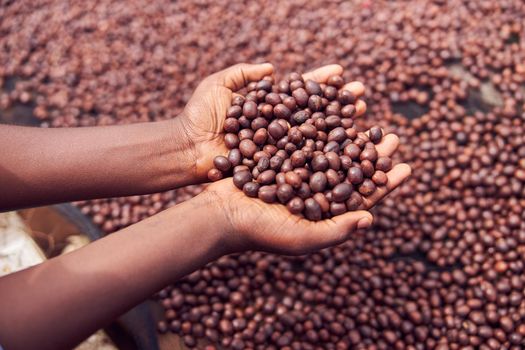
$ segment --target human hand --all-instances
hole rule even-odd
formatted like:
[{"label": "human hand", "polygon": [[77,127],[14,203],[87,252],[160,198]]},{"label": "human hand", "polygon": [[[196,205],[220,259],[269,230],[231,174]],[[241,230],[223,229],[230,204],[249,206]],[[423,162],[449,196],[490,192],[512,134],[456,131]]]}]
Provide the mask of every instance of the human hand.
[{"label": "human hand", "polygon": [[[224,134],[223,127],[227,111],[231,104],[232,99],[236,94],[235,92],[246,86],[250,82],[259,80],[273,73],[273,65],[267,64],[238,64],[209,76],[199,84],[181,115],[173,121],[179,123],[179,129],[178,137],[186,138],[184,144],[188,145],[186,152],[190,153],[191,161],[187,162],[193,165],[193,175],[196,182],[207,182],[207,171],[213,168],[213,159],[219,155],[227,155],[228,150],[224,143]],[[342,74],[343,70],[340,65],[328,65],[303,75],[305,80],[311,79],[320,83],[325,82],[330,76]],[[359,82],[352,82],[345,85],[343,89],[349,90],[358,98],[364,94],[364,85]],[[360,99],[355,103],[356,111],[354,118],[363,115],[366,110],[366,104]]]},{"label": "human hand", "polygon": [[223,126],[227,111],[231,104],[232,99],[236,91],[240,90],[250,82],[259,80],[273,73],[273,65],[267,64],[238,64],[213,74],[204,79],[197,87],[181,115],[175,119],[181,129],[180,136],[186,138],[194,164],[193,174],[197,182],[207,182],[207,171],[213,167],[213,158],[218,155],[226,155],[228,150],[224,143],[224,135]]},{"label": "human hand", "polygon": [[[358,229],[366,229],[372,224],[373,216],[367,211],[386,195],[400,185],[411,174],[411,168],[406,164],[398,164],[387,173],[388,181],[386,186],[378,188],[373,195],[365,199],[361,210],[350,212],[321,221],[310,221],[300,216],[291,214],[284,204],[268,204],[259,199],[246,196],[243,192],[235,187],[231,178],[223,179],[208,186],[203,195],[208,196],[210,202],[221,214],[224,224],[223,230],[224,240],[232,253],[247,250],[260,250],[282,254],[295,255],[304,254],[344,242]],[[399,142],[398,137],[392,134],[387,134],[382,142],[376,145],[379,156],[390,156],[397,149]]]}]

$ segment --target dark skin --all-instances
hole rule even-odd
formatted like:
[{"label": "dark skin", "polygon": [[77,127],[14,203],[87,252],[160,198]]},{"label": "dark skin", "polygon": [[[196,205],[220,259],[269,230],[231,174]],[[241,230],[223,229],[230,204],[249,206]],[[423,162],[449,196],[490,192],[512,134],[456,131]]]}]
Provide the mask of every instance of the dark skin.
[{"label": "dark skin", "polygon": [[[246,196],[233,185],[230,178],[212,184],[200,195],[78,250],[0,279],[0,344],[7,349],[63,349],[70,348],[161,288],[224,255],[247,250],[260,250],[291,255],[303,254],[344,242],[358,229],[369,228],[373,217],[367,210],[409,176],[410,168],[405,164],[399,164],[388,173],[388,186],[368,200],[362,210],[347,213],[329,220],[313,222],[291,214],[281,205],[270,205]],[[273,69],[269,64],[255,65],[241,64],[217,73],[205,79],[198,87],[182,114],[170,121],[120,126],[71,129],[46,129],[0,126],[0,191],[2,195],[0,211],[67,201],[158,192],[190,184],[204,183],[214,156],[228,152],[223,143],[222,124],[234,92],[248,83],[271,74]],[[304,76],[322,83],[331,75],[343,73],[339,65],[330,65],[308,73]],[[379,155],[391,155],[398,146],[398,137],[389,134],[378,146]],[[360,97],[365,92],[361,83],[353,82],[344,87]],[[357,105],[357,114],[362,115],[367,107],[361,100]]]}]

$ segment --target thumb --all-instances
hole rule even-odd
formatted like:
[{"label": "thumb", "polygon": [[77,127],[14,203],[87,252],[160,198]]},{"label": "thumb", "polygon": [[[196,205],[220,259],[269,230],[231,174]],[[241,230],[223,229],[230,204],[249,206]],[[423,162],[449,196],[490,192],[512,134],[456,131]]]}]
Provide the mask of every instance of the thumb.
[{"label": "thumb", "polygon": [[372,225],[373,217],[368,211],[362,210],[344,213],[329,220],[325,220],[311,223],[310,229],[303,233],[301,239],[302,246],[309,250],[317,250],[340,244],[349,239],[354,232],[358,229],[367,229]]},{"label": "thumb", "polygon": [[252,64],[240,63],[213,74],[207,79],[216,84],[222,85],[233,91],[239,90],[245,86],[250,82],[259,80],[266,76],[273,74],[273,65],[269,63],[257,64]]}]

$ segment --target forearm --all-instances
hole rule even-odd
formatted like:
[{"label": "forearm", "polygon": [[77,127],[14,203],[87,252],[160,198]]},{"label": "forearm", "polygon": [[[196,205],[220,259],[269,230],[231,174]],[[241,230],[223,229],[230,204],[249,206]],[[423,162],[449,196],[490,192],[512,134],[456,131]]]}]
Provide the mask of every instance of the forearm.
[{"label": "forearm", "polygon": [[195,182],[193,172],[192,150],[176,120],[168,121],[104,127],[43,129],[0,125],[0,189],[2,196],[0,211],[32,206],[75,200],[149,193],[163,191]]},{"label": "forearm", "polygon": [[91,244],[75,252],[56,258],[37,266],[0,279],[0,343],[7,349],[56,349],[69,348],[96,330],[168,284],[228,252],[222,242],[223,219],[209,204],[206,195],[202,195]]}]

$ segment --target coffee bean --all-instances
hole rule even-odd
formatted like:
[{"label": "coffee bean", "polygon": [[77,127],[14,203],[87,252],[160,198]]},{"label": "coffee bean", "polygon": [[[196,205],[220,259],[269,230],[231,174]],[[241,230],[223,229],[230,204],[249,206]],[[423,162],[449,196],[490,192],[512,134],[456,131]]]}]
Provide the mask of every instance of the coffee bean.
[{"label": "coffee bean", "polygon": [[252,176],[250,172],[248,171],[242,171],[235,173],[233,176],[233,182],[236,187],[242,190],[243,189],[245,184],[250,182],[251,180],[252,182]]},{"label": "coffee bean", "polygon": [[229,158],[227,158],[223,156],[216,156],[214,159],[214,166],[219,170],[222,172],[226,172],[230,170],[232,166],[232,165],[228,159]]},{"label": "coffee bean", "polygon": [[278,89],[280,93],[290,94],[290,86],[289,82],[285,80],[281,80],[278,84]]},{"label": "coffee bean", "polygon": [[268,138],[268,134],[267,129],[261,128],[254,133],[253,138],[253,142],[257,145],[261,146],[265,144]]},{"label": "coffee bean", "polygon": [[223,178],[223,175],[221,171],[215,168],[213,168],[209,170],[207,174],[208,179],[213,182],[216,181],[217,181]]},{"label": "coffee bean", "polygon": [[292,153],[290,157],[291,163],[294,168],[296,168],[304,166],[306,162],[306,156],[304,152],[302,151],[296,151]]},{"label": "coffee bean", "polygon": [[334,128],[341,126],[341,118],[337,115],[330,115],[325,118],[325,120],[327,127],[331,129]]},{"label": "coffee bean", "polygon": [[[311,163],[312,170],[315,172],[320,171],[324,171],[328,168],[329,164],[329,162],[326,156],[322,154],[316,156],[314,156]],[[330,152],[333,156],[334,154],[338,161],[339,160],[337,156],[338,155],[333,152]]]},{"label": "coffee bean", "polygon": [[270,120],[273,118],[274,114],[274,108],[271,104],[267,103],[260,105],[259,109],[260,111],[260,117],[264,118],[266,120]]},{"label": "coffee bean", "polygon": [[369,179],[364,179],[358,189],[361,194],[365,196],[369,196],[373,194],[375,192],[376,188],[376,187],[373,181]]},{"label": "coffee bean", "polygon": [[316,221],[321,220],[322,216],[322,213],[320,205],[312,198],[307,198],[304,202],[304,212],[306,217],[310,220]]},{"label": "coffee bean", "polygon": [[291,111],[290,108],[283,104],[278,104],[274,106],[273,112],[276,118],[287,119],[289,119],[291,115]]},{"label": "coffee bean", "polygon": [[339,143],[340,143],[346,139],[347,138],[346,135],[345,129],[341,127],[335,127],[328,135],[328,142],[335,141]]},{"label": "coffee bean", "polygon": [[316,156],[312,160],[312,168],[315,172],[315,166],[319,167],[318,171],[322,171],[325,170],[329,167],[334,170],[338,171],[341,167],[341,162],[339,156],[334,152],[329,152],[325,154],[317,156],[318,157],[323,157],[321,158],[316,160]]},{"label": "coffee bean", "polygon": [[273,92],[269,92],[265,97],[265,102],[275,107],[277,105],[281,103],[282,101],[280,96],[279,95],[279,94]]},{"label": "coffee bean", "polygon": [[297,107],[297,105],[294,97],[289,96],[287,97],[282,99],[283,101],[283,105],[287,107],[290,111],[292,113]]},{"label": "coffee bean", "polygon": [[333,169],[329,169],[325,172],[327,180],[327,181],[330,187],[334,187],[340,183],[341,181],[339,174],[334,170]]},{"label": "coffee bean", "polygon": [[261,157],[257,163],[257,169],[261,172],[265,171],[266,170],[270,167],[270,161],[268,157],[264,156],[262,157]]},{"label": "coffee bean", "polygon": [[238,101],[237,103],[241,103],[236,105],[232,103],[233,105],[230,107],[229,108],[226,114],[227,119],[232,118],[238,118],[242,115],[243,111],[242,105],[243,101],[241,102]]},{"label": "coffee bean", "polygon": [[252,140],[248,139],[242,139],[244,140],[240,141],[239,148],[240,151],[244,157],[251,158],[257,151],[257,146]]},{"label": "coffee bean", "polygon": [[328,85],[333,86],[338,89],[343,87],[344,83],[344,81],[341,76],[335,75],[328,77],[327,83]]},{"label": "coffee bean", "polygon": [[238,133],[238,137],[240,141],[247,139],[252,140],[255,134],[253,130],[249,129],[243,129]]},{"label": "coffee bean", "polygon": [[341,108],[341,116],[344,118],[351,118],[355,115],[356,109],[354,105],[352,104],[348,104]]},{"label": "coffee bean", "polygon": [[277,190],[277,194],[276,194],[278,199],[281,203],[285,204],[290,201],[294,194],[294,192],[292,186],[286,183],[283,184],[278,186]]},{"label": "coffee bean", "polygon": [[378,157],[378,158],[375,165],[376,169],[381,171],[386,172],[390,171],[392,168],[392,162],[391,158],[387,157]]},{"label": "coffee bean", "polygon": [[286,180],[285,173],[281,172],[278,172],[276,175],[275,183],[278,185],[281,185],[286,183]]},{"label": "coffee bean", "polygon": [[297,174],[298,174],[303,182],[308,181],[309,177],[310,179],[311,172],[308,170],[304,168],[297,168],[292,171]]},{"label": "coffee bean", "polygon": [[287,207],[289,211],[293,214],[297,214],[302,213],[305,207],[304,202],[301,198],[297,197],[293,197],[287,204]]},{"label": "coffee bean", "polygon": [[341,150],[340,149],[338,142],[334,141],[331,141],[327,143],[323,149],[323,152],[327,153],[332,152],[337,153]]},{"label": "coffee bean", "polygon": [[299,107],[305,107],[307,106],[309,97],[307,92],[301,87],[294,90],[293,89],[292,95],[296,102]]},{"label": "coffee bean", "polygon": [[[237,95],[233,97],[232,102],[232,106],[238,106],[242,107],[243,103],[244,103],[245,99],[243,96]],[[241,112],[242,114],[242,109]]]},{"label": "coffee bean", "polygon": [[311,190],[308,184],[304,182],[303,181],[298,189],[297,188],[296,194],[300,197],[304,199],[309,198],[311,195]]},{"label": "coffee bean", "polygon": [[308,100],[308,107],[312,112],[316,112],[321,110],[323,106],[322,103],[322,99],[320,96],[316,95],[311,95]]},{"label": "coffee bean", "polygon": [[382,186],[386,185],[388,181],[388,177],[387,176],[383,171],[377,170],[376,170],[371,179],[377,186]]},{"label": "coffee bean", "polygon": [[268,133],[276,140],[281,138],[286,134],[287,130],[281,126],[282,125],[275,121],[274,120],[268,127]]},{"label": "coffee bean", "polygon": [[224,131],[227,133],[234,133],[238,132],[240,125],[238,120],[234,118],[226,118],[224,122]]},{"label": "coffee bean", "polygon": [[297,189],[301,186],[302,182],[302,181],[299,175],[292,171],[288,171],[287,173],[286,171],[285,177],[286,183],[290,184],[293,188]]},{"label": "coffee bean", "polygon": [[276,171],[282,170],[281,169],[281,167],[283,163],[283,159],[280,157],[276,155],[271,158],[270,157],[270,162],[269,164],[270,168]]},{"label": "coffee bean", "polygon": [[308,124],[303,124],[299,126],[299,130],[305,138],[314,139],[317,135],[317,130],[314,125]]},{"label": "coffee bean", "polygon": [[378,154],[375,148],[365,148],[360,154],[360,159],[361,161],[366,160],[370,160],[368,161],[375,162],[378,158]]},{"label": "coffee bean", "polygon": [[320,87],[319,83],[316,82],[312,80],[309,79],[305,81],[305,88],[306,92],[310,95],[319,95],[319,97],[322,93],[321,87]]},{"label": "coffee bean", "polygon": [[242,156],[239,149],[235,148],[236,149],[231,149],[228,154],[228,160],[230,163],[232,167],[236,167],[240,165],[242,160]]},{"label": "coffee bean", "polygon": [[251,125],[251,120],[244,116],[242,116],[238,118],[238,121],[240,128],[244,128],[242,129],[249,128]]},{"label": "coffee bean", "polygon": [[343,202],[347,200],[350,196],[353,191],[352,187],[350,184],[346,183],[341,183],[337,185],[332,189],[333,199],[336,202]]},{"label": "coffee bean", "polygon": [[243,107],[242,111],[244,116],[249,119],[254,119],[258,114],[257,105],[255,102],[251,101],[246,101],[243,106]]},{"label": "coffee bean", "polygon": [[231,150],[232,150],[238,147],[240,141],[238,136],[234,134],[228,133],[230,134],[226,134],[224,138],[224,142],[227,148]]},{"label": "coffee bean", "polygon": [[349,140],[355,140],[357,136],[357,132],[354,128],[350,127],[345,129],[346,133],[347,136]]},{"label": "coffee bean", "polygon": [[330,101],[335,100],[337,97],[337,88],[329,85],[325,87],[323,91],[323,96],[329,100]]},{"label": "coffee bean", "polygon": [[363,202],[363,198],[362,197],[359,193],[355,191],[351,193],[350,198],[346,200],[346,206],[348,211],[353,211],[359,209]]},{"label": "coffee bean", "polygon": [[257,197],[259,192],[260,186],[258,183],[252,182],[247,182],[243,187],[243,193],[249,197]]},{"label": "coffee bean", "polygon": [[361,184],[364,180],[364,176],[363,171],[359,168],[355,167],[351,167],[348,171],[347,176],[348,181],[353,184],[356,185]]},{"label": "coffee bean", "polygon": [[276,200],[276,194],[277,190],[275,185],[270,185],[268,186],[261,186],[259,189],[258,194],[258,198],[267,203],[274,203]]},{"label": "coffee bean", "polygon": [[314,193],[319,192],[323,192],[326,187],[327,183],[327,179],[326,174],[321,171],[320,171],[313,173],[310,179],[309,184],[311,189]]},{"label": "coffee bean", "polygon": [[257,117],[251,122],[251,126],[250,124],[252,130],[257,131],[262,128],[266,128],[268,127],[268,123],[267,120],[261,117]]},{"label": "coffee bean", "polygon": [[359,146],[353,143],[346,146],[345,145],[344,151],[344,155],[348,156],[349,158],[353,160],[357,160],[360,159],[361,151],[361,150]]},{"label": "coffee bean", "polygon": [[361,169],[364,176],[364,177],[369,178],[371,178],[373,175],[375,171],[374,166],[372,162],[368,160],[362,160],[360,164]]},{"label": "coffee bean", "polygon": [[292,92],[298,89],[303,88],[304,88],[304,82],[296,80],[290,82],[290,88]]},{"label": "coffee bean", "polygon": [[270,169],[271,170],[266,170],[260,173],[260,174],[257,178],[257,182],[263,185],[268,185],[274,183],[275,179],[276,173],[275,171]]},{"label": "coffee bean", "polygon": [[369,134],[370,140],[372,143],[377,144],[381,142],[383,135],[383,133],[380,127],[376,126],[374,126],[369,130]]},{"label": "coffee bean", "polygon": [[[349,170],[353,163],[351,158],[349,156],[345,155],[340,155],[339,158],[342,170]],[[328,154],[332,153],[333,152],[329,152],[325,154],[328,158]],[[333,169],[336,170],[338,169]]]},{"label": "coffee bean", "polygon": [[296,127],[293,127],[288,130],[288,137],[289,141],[297,145],[299,145],[303,140],[303,136],[300,130]]},{"label": "coffee bean", "polygon": [[284,159],[283,163],[281,167],[281,172],[285,172],[292,171],[293,169],[293,167],[291,163],[291,161],[288,157],[288,159]]},{"label": "coffee bean", "polygon": [[301,125],[307,121],[310,117],[310,113],[308,111],[304,110],[299,110],[292,115],[292,119],[295,123],[296,124]]},{"label": "coffee bean", "polygon": [[268,152],[264,151],[258,151],[254,153],[253,157],[253,161],[255,162],[259,162],[261,158],[269,158],[271,156]]},{"label": "coffee bean", "polygon": [[339,102],[343,105],[354,104],[356,100],[356,99],[355,95],[351,92],[347,90],[341,90],[338,92],[338,96],[337,98]]}]

